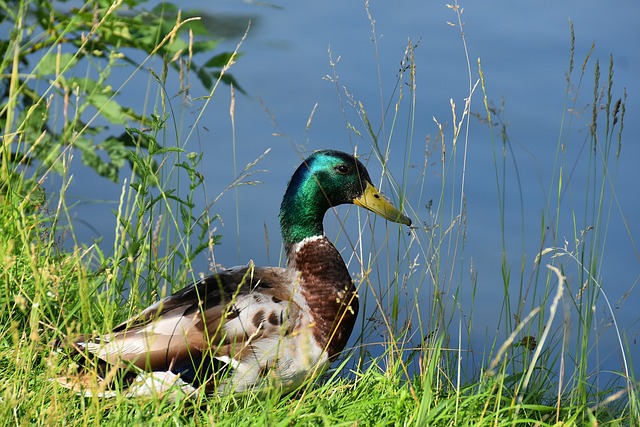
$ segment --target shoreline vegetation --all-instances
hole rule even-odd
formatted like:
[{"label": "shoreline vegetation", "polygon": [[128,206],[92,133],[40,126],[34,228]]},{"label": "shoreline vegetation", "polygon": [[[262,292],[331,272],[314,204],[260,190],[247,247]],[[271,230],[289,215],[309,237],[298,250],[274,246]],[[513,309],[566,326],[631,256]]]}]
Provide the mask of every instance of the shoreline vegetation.
[{"label": "shoreline vegetation", "polygon": [[[402,178],[395,177],[384,167],[390,155],[391,135],[382,135],[361,103],[348,101],[343,108],[354,108],[371,155],[368,162],[382,166],[385,186],[404,211],[417,218],[417,206],[427,206],[430,217],[407,233],[386,230],[387,245],[371,257],[356,250],[351,268],[361,301],[379,307],[378,319],[358,319],[354,333],[359,337],[327,374],[284,396],[276,389],[236,396],[201,396],[197,399],[130,398],[118,393],[111,399],[77,396],[49,379],[64,376],[76,362],[50,343],[78,333],[103,333],[168,293],[200,278],[191,266],[194,258],[209,256],[222,237],[216,233],[215,199],[200,207],[196,202],[198,192],[207,193],[200,169],[203,155],[184,149],[221,84],[244,92],[231,73],[237,61],[252,61],[241,55],[242,41],[234,52],[219,52],[218,42],[198,17],[165,3],[146,13],[132,0],[127,8],[120,3],[89,2],[69,15],[47,2],[3,2],[3,36],[0,175],[0,425],[439,425],[621,426],[640,425],[638,382],[624,332],[617,327],[615,312],[602,286],[599,259],[605,245],[618,159],[622,145],[627,95],[614,89],[614,61],[603,65],[589,56],[577,59],[572,26],[564,114],[561,118],[548,201],[540,220],[540,250],[533,267],[522,265],[519,272],[507,262],[505,193],[507,180],[518,180],[510,168],[509,128],[502,119],[503,107],[493,105],[481,62],[470,61],[462,25],[462,8],[455,1],[450,7],[464,43],[469,75],[469,96],[460,106],[452,101],[451,130],[436,122],[440,133],[427,139],[425,159],[410,158],[408,146]],[[491,142],[502,226],[502,269],[504,300],[496,303],[501,315],[498,335],[487,336],[479,360],[462,347],[462,336],[480,335],[446,299],[462,290],[448,278],[457,274],[471,282],[473,295],[480,285],[472,267],[447,256],[465,250],[465,172],[470,120],[484,122]],[[74,179],[69,164],[81,161],[87,171],[122,185],[112,249],[77,241],[67,188]],[[413,135],[416,67],[413,57],[415,45],[409,41],[392,97],[382,102],[390,107],[384,116],[396,133],[406,118],[406,135]],[[621,361],[619,372],[593,372],[595,305],[608,307]],[[168,78],[178,79],[186,94],[195,79],[209,92],[196,99],[202,109],[187,133],[177,131],[183,125],[165,89]],[[582,92],[592,93],[589,133],[580,162],[566,153],[563,146]],[[142,74],[150,86],[144,113],[122,104],[117,95]],[[239,171],[224,193],[251,183],[267,150]],[[440,168],[440,194],[428,200],[425,178],[429,167]],[[571,172],[584,167],[589,177],[586,194],[572,194]],[[560,217],[573,219],[573,241],[557,240]],[[114,73],[125,65],[131,74],[120,87],[111,81]],[[424,165],[419,181],[407,182],[410,164]],[[59,174],[60,188],[43,188],[42,181],[50,174]],[[486,110],[477,114],[470,109],[471,97],[482,98]],[[567,193],[582,201],[583,211],[569,207]],[[566,285],[568,275],[583,285],[577,293]],[[429,289],[430,301],[416,301],[421,289]],[[163,64],[153,71],[145,66],[152,57]],[[379,355],[368,349],[382,335]],[[377,39],[375,24],[367,5],[374,44]],[[368,230],[354,237],[368,240]]]}]

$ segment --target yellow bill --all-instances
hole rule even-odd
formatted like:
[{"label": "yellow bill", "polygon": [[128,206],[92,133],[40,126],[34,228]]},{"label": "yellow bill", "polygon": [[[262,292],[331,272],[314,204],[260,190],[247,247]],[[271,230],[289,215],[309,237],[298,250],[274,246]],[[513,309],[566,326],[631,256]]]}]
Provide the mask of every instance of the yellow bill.
[{"label": "yellow bill", "polygon": [[373,185],[367,182],[363,195],[354,199],[353,203],[369,210],[379,215],[387,220],[411,226],[411,220],[384,198]]}]

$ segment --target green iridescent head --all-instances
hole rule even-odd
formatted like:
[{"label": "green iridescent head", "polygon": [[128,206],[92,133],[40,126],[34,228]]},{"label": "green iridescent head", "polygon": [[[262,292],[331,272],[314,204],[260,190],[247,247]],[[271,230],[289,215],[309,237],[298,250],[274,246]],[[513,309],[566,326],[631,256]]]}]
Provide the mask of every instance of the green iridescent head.
[{"label": "green iridescent head", "polygon": [[367,171],[363,164],[351,155],[339,151],[323,150],[314,153],[303,162],[294,173],[286,191],[281,205],[280,216],[281,231],[286,248],[306,238],[323,234],[323,218],[326,211],[331,207],[343,204],[357,204],[391,221],[411,226],[411,220],[394,207],[381,196],[373,184]]}]

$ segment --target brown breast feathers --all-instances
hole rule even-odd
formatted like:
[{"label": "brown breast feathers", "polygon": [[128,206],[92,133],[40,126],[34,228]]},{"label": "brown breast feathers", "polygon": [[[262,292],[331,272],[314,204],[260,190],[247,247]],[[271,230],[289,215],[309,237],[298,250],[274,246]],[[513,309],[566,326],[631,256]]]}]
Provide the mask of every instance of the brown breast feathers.
[{"label": "brown breast feathers", "polygon": [[355,288],[348,271],[340,254],[330,241],[325,237],[318,237],[302,242],[293,249],[290,261],[296,269],[300,271],[301,287],[300,291],[309,306],[314,322],[313,336],[321,347],[326,348],[330,359],[334,359],[346,344],[352,331],[358,312],[359,306]]}]

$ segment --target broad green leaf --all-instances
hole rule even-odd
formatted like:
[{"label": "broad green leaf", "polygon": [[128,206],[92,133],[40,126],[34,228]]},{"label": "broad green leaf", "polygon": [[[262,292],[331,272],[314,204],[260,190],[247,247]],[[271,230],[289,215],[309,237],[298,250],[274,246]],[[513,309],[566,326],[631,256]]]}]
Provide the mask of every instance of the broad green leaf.
[{"label": "broad green leaf", "polygon": [[237,54],[234,56],[233,52],[225,52],[214,56],[205,63],[203,67],[210,68],[222,68],[226,66],[230,61],[233,56],[234,63],[242,54]]},{"label": "broad green leaf", "polygon": [[197,72],[197,74],[204,87],[210,91],[213,87],[213,80],[210,72],[204,68],[200,68]]},{"label": "broad green leaf", "polygon": [[111,162],[103,160],[99,155],[92,140],[86,139],[79,135],[74,141],[74,147],[80,149],[82,162],[96,171],[100,175],[105,177],[115,182],[117,181],[119,167]]},{"label": "broad green leaf", "polygon": [[100,94],[91,94],[87,100],[92,105],[98,109],[100,114],[112,123],[123,125],[127,123],[127,116],[121,106],[112,98],[106,95]]},{"label": "broad green leaf", "polygon": [[209,52],[216,48],[218,44],[218,41],[214,40],[200,40],[198,41],[194,41],[193,44],[192,49],[194,53],[198,53]]},{"label": "broad green leaf", "polygon": [[66,72],[77,64],[77,60],[73,54],[67,53],[63,54],[49,53],[42,58],[38,63],[36,74],[43,76],[54,75]]}]

